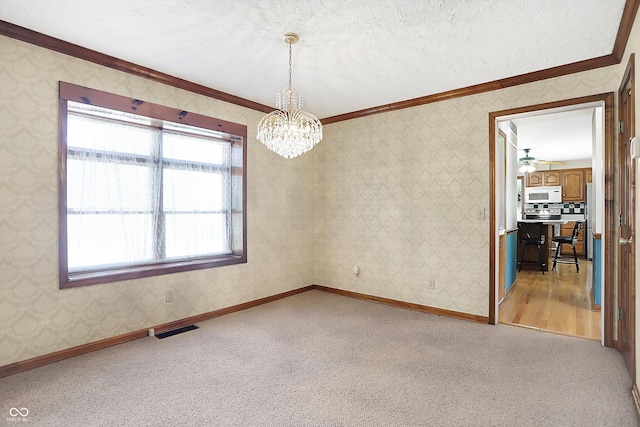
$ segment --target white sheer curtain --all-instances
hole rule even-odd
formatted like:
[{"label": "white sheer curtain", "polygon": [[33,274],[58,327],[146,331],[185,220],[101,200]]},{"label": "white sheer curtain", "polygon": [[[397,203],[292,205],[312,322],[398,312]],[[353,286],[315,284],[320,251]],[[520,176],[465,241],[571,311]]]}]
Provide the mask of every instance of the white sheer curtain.
[{"label": "white sheer curtain", "polygon": [[163,210],[165,217],[166,258],[230,253],[230,207],[231,201],[230,182],[230,154],[231,144],[217,142],[203,138],[165,130],[163,134]]},{"label": "white sheer curtain", "polygon": [[230,143],[220,140],[213,131],[164,123],[162,128],[145,118],[70,102],[67,126],[67,246],[69,271],[88,271],[112,267],[159,262],[166,260],[230,253]]}]

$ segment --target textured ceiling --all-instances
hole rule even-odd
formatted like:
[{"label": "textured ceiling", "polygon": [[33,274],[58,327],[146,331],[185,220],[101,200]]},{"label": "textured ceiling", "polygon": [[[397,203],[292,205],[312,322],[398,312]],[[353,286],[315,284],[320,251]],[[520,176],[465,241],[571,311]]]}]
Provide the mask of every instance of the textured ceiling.
[{"label": "textured ceiling", "polygon": [[120,0],[98,1],[62,0],[0,0],[0,19],[57,38],[258,103],[275,106],[274,93],[287,83],[288,51],[280,36],[289,31],[299,33],[301,40],[293,48],[293,84],[305,93],[305,109],[322,118],[392,103],[611,54],[613,49],[624,6],[625,0],[346,0]]}]

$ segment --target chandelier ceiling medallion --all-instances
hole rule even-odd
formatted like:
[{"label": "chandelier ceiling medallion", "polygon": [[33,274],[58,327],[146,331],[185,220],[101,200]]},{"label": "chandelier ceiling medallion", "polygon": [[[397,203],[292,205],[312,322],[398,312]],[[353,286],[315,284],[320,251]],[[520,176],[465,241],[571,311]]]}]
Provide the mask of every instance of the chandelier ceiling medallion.
[{"label": "chandelier ceiling medallion", "polygon": [[257,139],[274,152],[285,158],[294,158],[308,151],[322,139],[322,125],[319,119],[311,113],[302,110],[303,102],[302,93],[292,87],[292,45],[300,39],[296,33],[288,33],[283,36],[283,41],[289,45],[289,77],[288,86],[279,90],[276,95],[276,110],[263,117],[258,126]]}]

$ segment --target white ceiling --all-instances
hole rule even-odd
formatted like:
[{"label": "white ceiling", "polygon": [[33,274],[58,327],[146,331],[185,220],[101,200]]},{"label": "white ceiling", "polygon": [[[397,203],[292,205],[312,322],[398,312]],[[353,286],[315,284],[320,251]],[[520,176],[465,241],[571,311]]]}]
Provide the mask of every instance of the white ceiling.
[{"label": "white ceiling", "polygon": [[529,155],[539,160],[556,161],[562,161],[588,159],[592,158],[592,143],[593,137],[592,124],[594,107],[590,107],[572,110],[556,112],[549,114],[538,115],[512,120],[517,129],[518,158],[524,157],[524,148],[531,149]]},{"label": "white ceiling", "polygon": [[302,40],[293,47],[293,84],[305,92],[305,109],[322,118],[419,97],[611,54],[626,0],[290,0],[120,0],[98,1],[62,0],[0,0],[0,19],[11,23],[236,96],[275,107],[275,91],[287,83],[288,51],[280,36],[287,32],[297,32]]}]

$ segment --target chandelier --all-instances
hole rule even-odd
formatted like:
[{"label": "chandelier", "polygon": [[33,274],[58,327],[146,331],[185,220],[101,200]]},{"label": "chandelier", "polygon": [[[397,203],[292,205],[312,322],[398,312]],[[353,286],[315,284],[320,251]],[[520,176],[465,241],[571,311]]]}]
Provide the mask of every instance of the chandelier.
[{"label": "chandelier", "polygon": [[294,158],[308,151],[322,139],[322,125],[318,118],[312,114],[302,110],[303,102],[302,93],[292,87],[292,53],[291,45],[296,43],[300,39],[296,33],[288,33],[283,36],[283,41],[289,45],[289,77],[288,86],[279,90],[276,95],[276,110],[263,117],[258,126],[257,139],[263,143],[266,147],[285,158]]}]

